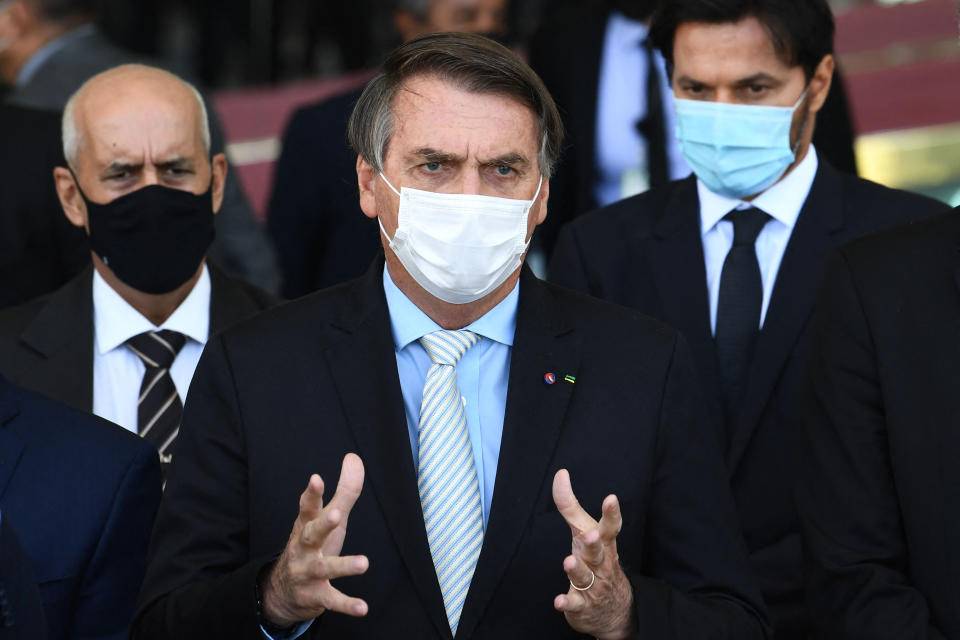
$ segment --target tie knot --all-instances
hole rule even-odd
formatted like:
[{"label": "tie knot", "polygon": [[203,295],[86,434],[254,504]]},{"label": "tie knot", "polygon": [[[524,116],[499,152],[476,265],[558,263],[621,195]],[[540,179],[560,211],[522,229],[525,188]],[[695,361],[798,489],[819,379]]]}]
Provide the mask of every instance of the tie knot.
[{"label": "tie knot", "polygon": [[725,218],[733,222],[734,228],[734,246],[750,245],[754,244],[760,232],[770,218],[768,214],[756,208],[752,208],[731,211]]},{"label": "tie knot", "polygon": [[455,365],[469,349],[479,341],[478,336],[472,332],[464,330],[451,331],[442,330],[423,336],[420,341],[434,364],[447,365]]},{"label": "tie knot", "polygon": [[177,355],[186,343],[186,336],[178,332],[167,330],[156,332],[151,331],[142,333],[127,340],[127,347],[136,354],[147,368],[169,369]]}]

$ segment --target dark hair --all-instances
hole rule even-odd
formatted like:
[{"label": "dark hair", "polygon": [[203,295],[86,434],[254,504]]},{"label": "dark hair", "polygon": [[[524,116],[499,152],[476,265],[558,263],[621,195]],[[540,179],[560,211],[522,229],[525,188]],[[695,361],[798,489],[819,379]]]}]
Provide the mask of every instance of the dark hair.
[{"label": "dark hair", "polygon": [[832,12],[826,0],[668,0],[660,3],[651,23],[650,36],[654,45],[662,52],[672,75],[675,33],[680,25],[688,22],[731,23],[750,17],[756,18],[767,28],[776,51],[783,61],[791,66],[802,65],[808,81],[812,77],[817,67],[826,55],[833,53],[835,27]]},{"label": "dark hair", "polygon": [[502,45],[482,36],[458,33],[438,33],[419,37],[395,49],[386,59],[379,74],[367,84],[352,113],[348,125],[348,135],[352,148],[377,171],[381,171],[393,128],[393,104],[400,89],[410,78],[432,76],[451,83],[471,93],[501,95],[516,100],[533,110],[538,123],[539,161],[541,175],[549,177],[559,155],[563,134],[563,127],[554,101],[538,76],[514,53]]}]

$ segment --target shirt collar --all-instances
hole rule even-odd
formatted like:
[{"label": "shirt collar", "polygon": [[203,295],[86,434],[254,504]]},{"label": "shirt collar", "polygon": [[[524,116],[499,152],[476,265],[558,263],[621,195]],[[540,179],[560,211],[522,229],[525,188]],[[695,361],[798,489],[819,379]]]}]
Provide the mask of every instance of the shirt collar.
[{"label": "shirt collar", "polygon": [[812,143],[805,157],[790,173],[758,196],[751,202],[726,197],[712,192],[699,179],[697,183],[700,206],[701,232],[704,236],[733,209],[758,208],[791,229],[795,226],[799,214],[808,196],[817,172],[819,164],[817,153]]},{"label": "shirt collar", "polygon": [[42,66],[54,55],[76,40],[92,35],[96,32],[96,26],[88,23],[69,31],[47,43],[33,54],[21,67],[15,81],[15,86],[19,87],[28,83]]},{"label": "shirt collar", "polygon": [[130,338],[145,332],[166,329],[179,332],[202,346],[208,340],[211,284],[208,268],[204,265],[201,275],[191,291],[170,317],[160,327],[156,326],[127,302],[94,270],[93,288],[94,326],[98,354],[102,355],[121,346]]},{"label": "shirt collar", "polygon": [[[426,335],[442,329],[409,299],[394,283],[385,264],[384,266],[383,283],[396,350],[401,351],[411,343]],[[519,295],[519,281],[511,292],[491,310],[465,328],[481,336],[508,346],[512,346],[514,338]]]}]

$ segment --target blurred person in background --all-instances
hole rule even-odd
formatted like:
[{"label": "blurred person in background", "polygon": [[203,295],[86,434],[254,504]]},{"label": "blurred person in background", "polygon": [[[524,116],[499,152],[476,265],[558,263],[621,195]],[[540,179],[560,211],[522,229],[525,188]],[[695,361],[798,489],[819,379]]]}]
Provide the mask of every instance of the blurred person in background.
[{"label": "blurred person in background", "polygon": [[795,450],[800,417],[799,387],[810,339],[809,320],[823,259],[831,248],[869,232],[945,210],[942,202],[875,184],[834,169],[812,141],[833,77],[833,16],[825,0],[671,0],[661,6],[652,23],[650,34],[671,68],[681,149],[696,175],[666,184],[579,218],[562,229],[549,269],[553,281],[647,313],[681,330],[693,349],[701,382],[726,458],[729,476],[754,569],[771,614],[777,640],[802,640],[808,631],[803,592],[800,522],[794,500]]},{"label": "blurred person in background", "polygon": [[84,232],[71,225],[62,213],[53,179],[53,168],[63,164],[59,113],[24,108],[0,103],[0,224],[0,308],[16,305],[57,289],[89,265],[89,249]]},{"label": "blurred person in background", "polygon": [[956,464],[960,446],[960,358],[960,209],[935,218],[885,231],[846,245],[831,255],[825,269],[814,316],[810,363],[805,383],[803,427],[799,447],[798,504],[805,532],[807,595],[815,633],[811,637],[821,640],[960,639],[960,555],[957,542],[960,538],[960,465]]},{"label": "blurred person in background", "polygon": [[[90,77],[115,66],[138,61],[138,56],[115,46],[105,39],[94,24],[96,0],[0,0],[0,81],[11,87],[5,98],[8,103],[40,109],[62,110],[68,98]],[[227,183],[223,211],[217,222],[217,236],[211,250],[211,260],[220,265],[230,274],[247,280],[265,289],[275,291],[279,288],[279,275],[273,248],[255,217],[238,178],[234,174]],[[214,151],[220,153],[224,146],[223,133],[214,112],[208,108]]]},{"label": "blurred person in background", "polygon": [[223,154],[211,155],[204,102],[193,88],[166,71],[138,65],[124,65],[93,77],[69,101],[63,119],[63,145],[67,166],[54,170],[58,196],[67,219],[89,236],[91,266],[55,293],[0,313],[0,370],[16,383],[111,421],[153,442],[168,464],[187,390],[204,344],[213,333],[272,304],[272,297],[242,281],[232,280],[204,259],[214,233],[214,217],[223,202],[227,165]]},{"label": "blurred person in background", "polygon": [[[357,201],[356,154],[350,149],[346,136],[347,120],[362,91],[360,87],[352,91],[300,109],[294,113],[284,134],[282,152],[276,167],[274,184],[267,220],[268,227],[277,248],[283,275],[283,295],[288,298],[294,298],[362,275],[381,248],[379,229],[374,221],[362,215]],[[393,17],[394,27],[404,42],[428,33],[450,31],[469,32],[502,38],[507,34],[508,0],[397,0]]]},{"label": "blurred person in background", "polygon": [[[14,598],[0,596],[0,638],[9,639],[7,621],[16,633],[11,637],[29,640],[126,640],[129,636],[135,603],[144,575],[148,543],[161,495],[161,470],[155,447],[113,424],[21,388],[0,376],[0,506],[3,523],[0,538],[13,531],[21,542],[37,587],[46,623],[46,636],[35,614],[9,607]],[[0,556],[0,583],[5,583],[5,567]]]},{"label": "blurred person in background", "polygon": [[[649,22],[659,0],[604,0],[589,2],[555,0],[530,44],[530,62],[557,101],[570,138],[553,181],[555,202],[540,234],[538,250],[549,259],[561,226],[581,214],[691,174],[676,140],[673,95],[664,58],[649,39]],[[842,81],[834,77],[833,88],[819,116],[814,140],[820,153],[839,170],[856,174],[853,146],[854,133]]]}]

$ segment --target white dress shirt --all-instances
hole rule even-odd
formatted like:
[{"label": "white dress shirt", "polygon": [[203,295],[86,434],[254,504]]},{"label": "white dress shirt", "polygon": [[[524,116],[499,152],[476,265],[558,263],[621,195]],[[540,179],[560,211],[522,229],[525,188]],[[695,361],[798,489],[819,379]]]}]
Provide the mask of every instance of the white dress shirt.
[{"label": "white dress shirt", "polygon": [[715,336],[721,274],[724,261],[733,244],[734,231],[732,222],[723,219],[730,211],[753,207],[762,210],[772,218],[761,231],[757,238],[755,246],[763,287],[763,299],[759,324],[762,328],[783,256],[800,212],[808,196],[818,169],[818,160],[815,148],[811,145],[804,159],[786,176],[750,202],[728,198],[710,191],[702,182],[698,181],[702,241],[710,306],[711,330]]},{"label": "white dress shirt", "polygon": [[[629,18],[614,10],[607,21],[598,85],[595,153],[599,180],[593,193],[601,207],[649,188],[646,142],[636,129],[636,123],[646,117],[647,52],[641,44],[648,34],[647,24]],[[660,52],[655,52],[660,85],[664,103],[665,136],[669,175],[672,180],[690,175],[690,170],[683,157],[675,133],[675,110],[673,104],[673,92],[666,74],[665,62]]]},{"label": "white dress shirt", "polygon": [[172,364],[170,373],[182,402],[186,400],[187,391],[208,336],[209,326],[211,282],[205,265],[200,278],[186,298],[162,326],[158,327],[127,303],[95,270],[93,284],[94,330],[93,379],[93,413],[137,434],[138,399],[145,370],[144,363],[124,344],[128,339],[144,332],[165,329],[179,332],[187,336],[186,343]]}]

